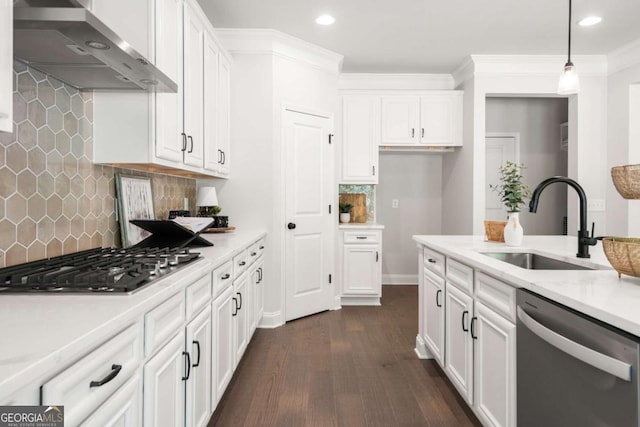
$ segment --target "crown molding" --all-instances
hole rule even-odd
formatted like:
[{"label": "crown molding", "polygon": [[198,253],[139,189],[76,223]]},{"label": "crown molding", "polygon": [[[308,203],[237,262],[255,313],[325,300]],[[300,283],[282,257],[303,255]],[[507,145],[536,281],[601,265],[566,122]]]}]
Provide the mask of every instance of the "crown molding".
[{"label": "crown molding", "polygon": [[614,50],[607,55],[608,67],[609,75],[616,73],[624,69],[634,65],[640,64],[640,38],[633,41]]},{"label": "crown molding", "polygon": [[268,29],[215,29],[226,50],[234,54],[274,54],[286,58],[307,63],[312,66],[332,72],[340,73],[344,56],[279,31]]},{"label": "crown molding", "polygon": [[339,90],[449,90],[454,88],[454,78],[449,74],[426,74],[404,73],[395,74],[387,73],[344,73],[339,76],[338,85]]},{"label": "crown molding", "polygon": [[469,56],[456,68],[452,74],[455,82],[455,87],[459,86],[474,76],[475,65],[471,56]]}]

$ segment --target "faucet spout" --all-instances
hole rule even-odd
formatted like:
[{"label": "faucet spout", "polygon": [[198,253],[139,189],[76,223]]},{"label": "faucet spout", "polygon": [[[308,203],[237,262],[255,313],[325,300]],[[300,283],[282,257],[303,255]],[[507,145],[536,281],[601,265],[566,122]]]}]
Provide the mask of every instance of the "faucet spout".
[{"label": "faucet spout", "polygon": [[530,212],[536,213],[540,196],[543,190],[549,185],[557,182],[564,183],[573,188],[578,194],[580,204],[579,206],[580,214],[579,218],[580,228],[578,231],[578,250],[577,257],[584,258],[590,258],[588,246],[595,244],[594,239],[590,239],[587,224],[587,200],[586,195],[582,187],[575,181],[567,177],[555,176],[540,182],[533,192],[529,206]]}]

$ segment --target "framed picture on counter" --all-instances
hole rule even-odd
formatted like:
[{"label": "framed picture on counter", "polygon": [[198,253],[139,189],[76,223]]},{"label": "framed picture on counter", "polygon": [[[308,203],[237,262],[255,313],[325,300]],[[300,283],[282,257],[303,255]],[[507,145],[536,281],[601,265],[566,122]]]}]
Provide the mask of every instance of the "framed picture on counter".
[{"label": "framed picture on counter", "polygon": [[133,246],[151,234],[147,231],[131,223],[130,220],[145,219],[155,219],[153,197],[151,179],[147,177],[129,176],[115,173],[116,194],[118,209],[118,217],[123,247]]}]

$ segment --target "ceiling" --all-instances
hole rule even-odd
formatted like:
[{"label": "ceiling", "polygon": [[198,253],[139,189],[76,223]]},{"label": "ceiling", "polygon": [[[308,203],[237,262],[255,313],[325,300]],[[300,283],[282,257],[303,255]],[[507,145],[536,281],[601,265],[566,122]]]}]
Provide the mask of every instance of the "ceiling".
[{"label": "ceiling", "polygon": [[[567,40],[568,2],[560,0],[284,0],[198,0],[215,27],[220,28],[272,28],[344,55],[343,72],[416,73],[451,73],[471,54],[566,54]],[[640,37],[640,25],[636,22],[640,12],[640,0],[573,0],[572,54],[605,54]],[[599,14],[604,20],[594,27],[579,27],[574,23],[588,14]],[[315,17],[325,13],[333,15],[337,20],[333,26],[323,27],[315,23]]]}]

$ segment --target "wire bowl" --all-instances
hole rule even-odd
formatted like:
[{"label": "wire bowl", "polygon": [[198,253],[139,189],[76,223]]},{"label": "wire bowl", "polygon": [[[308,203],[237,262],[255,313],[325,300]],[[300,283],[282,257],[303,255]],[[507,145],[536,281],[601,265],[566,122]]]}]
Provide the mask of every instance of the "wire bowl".
[{"label": "wire bowl", "polygon": [[619,278],[623,274],[635,277],[640,277],[640,238],[616,237],[607,237],[602,240],[605,255],[612,266],[618,273]]},{"label": "wire bowl", "polygon": [[484,223],[486,239],[488,241],[500,242],[504,242],[504,229],[508,221],[501,221],[485,220]]},{"label": "wire bowl", "polygon": [[640,164],[634,165],[616,166],[611,169],[611,174],[614,185],[621,196],[625,199],[640,199]]}]

